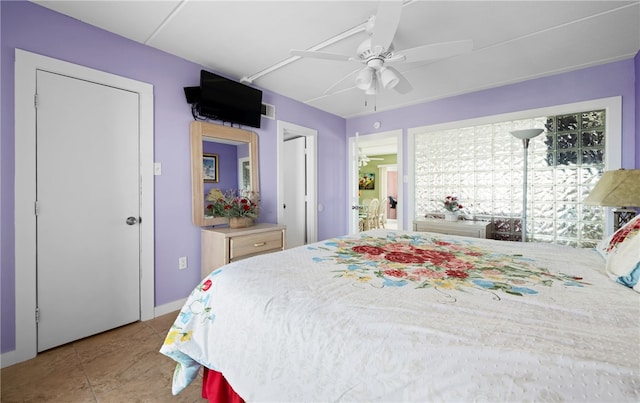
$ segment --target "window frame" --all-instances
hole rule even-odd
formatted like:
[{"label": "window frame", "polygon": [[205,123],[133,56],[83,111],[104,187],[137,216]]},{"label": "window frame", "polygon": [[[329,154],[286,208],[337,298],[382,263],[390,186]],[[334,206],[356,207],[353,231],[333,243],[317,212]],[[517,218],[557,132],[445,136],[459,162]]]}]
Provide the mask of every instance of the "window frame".
[{"label": "window frame", "polygon": [[[613,170],[621,168],[622,164],[622,98],[618,96],[572,103],[506,113],[463,120],[416,127],[407,129],[407,152],[408,180],[407,205],[409,223],[415,219],[416,194],[415,183],[415,145],[416,135],[445,130],[459,129],[471,126],[477,126],[515,120],[535,118],[542,116],[560,115],[587,110],[605,109],[607,118],[605,125],[607,136],[605,144],[605,170]],[[606,206],[604,221],[605,228],[604,237],[609,236],[613,231],[613,209]]]}]

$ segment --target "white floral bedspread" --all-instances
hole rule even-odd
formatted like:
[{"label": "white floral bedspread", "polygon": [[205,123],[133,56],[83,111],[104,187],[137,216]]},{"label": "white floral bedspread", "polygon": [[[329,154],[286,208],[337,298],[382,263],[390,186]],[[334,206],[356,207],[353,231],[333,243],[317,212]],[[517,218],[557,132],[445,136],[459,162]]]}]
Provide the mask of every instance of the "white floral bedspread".
[{"label": "white floral bedspread", "polygon": [[191,293],[160,350],[177,361],[172,392],[177,393],[196,377],[201,364],[223,373],[238,394],[248,401],[488,401],[640,401],[640,294],[610,280],[604,273],[604,261],[595,251],[544,244],[505,242],[423,233],[375,230],[236,262],[214,271]]}]

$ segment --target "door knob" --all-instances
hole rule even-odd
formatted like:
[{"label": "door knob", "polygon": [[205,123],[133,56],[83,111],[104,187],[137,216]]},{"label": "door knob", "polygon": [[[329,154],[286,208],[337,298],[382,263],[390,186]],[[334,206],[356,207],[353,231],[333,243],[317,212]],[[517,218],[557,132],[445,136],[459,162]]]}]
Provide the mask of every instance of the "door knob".
[{"label": "door knob", "polygon": [[129,225],[133,225],[137,223],[139,221],[136,218],[131,216],[126,219],[126,223]]}]

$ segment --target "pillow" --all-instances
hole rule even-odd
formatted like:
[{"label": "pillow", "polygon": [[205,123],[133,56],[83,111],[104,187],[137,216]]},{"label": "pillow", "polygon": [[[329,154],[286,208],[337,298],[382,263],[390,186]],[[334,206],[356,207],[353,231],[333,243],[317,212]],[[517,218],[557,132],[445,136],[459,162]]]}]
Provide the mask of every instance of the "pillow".
[{"label": "pillow", "polygon": [[615,245],[624,240],[625,236],[629,231],[629,227],[635,226],[639,223],[636,222],[640,219],[640,214],[631,219],[631,220],[608,237],[601,240],[597,243],[596,247],[596,251],[605,259],[607,258],[610,252],[615,246]]},{"label": "pillow", "polygon": [[639,292],[640,290],[640,214],[618,230],[611,236],[606,244],[600,245],[598,249],[602,248],[606,261],[606,270],[609,276],[616,281]]},{"label": "pillow", "polygon": [[607,250],[610,243],[612,239],[614,234],[612,234],[612,235],[599,241],[596,246],[596,251],[601,255],[603,259],[606,259],[609,253]]}]

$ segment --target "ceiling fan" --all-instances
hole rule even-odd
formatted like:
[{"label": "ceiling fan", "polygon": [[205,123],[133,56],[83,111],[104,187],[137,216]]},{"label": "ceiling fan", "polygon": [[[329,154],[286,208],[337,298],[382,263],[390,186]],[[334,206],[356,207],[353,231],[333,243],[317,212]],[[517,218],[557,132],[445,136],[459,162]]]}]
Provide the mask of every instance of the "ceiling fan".
[{"label": "ceiling fan", "polygon": [[387,65],[404,62],[419,62],[440,59],[471,51],[473,47],[473,41],[469,40],[452,41],[420,46],[403,50],[396,52],[392,42],[399,26],[403,4],[403,1],[380,1],[376,15],[369,18],[365,29],[369,37],[358,46],[355,56],[316,51],[291,49],[290,53],[294,56],[340,61],[354,62],[364,64],[363,68],[355,71],[339,82],[356,73],[355,86],[364,91],[368,95],[376,95],[381,88],[392,89],[402,94],[408,93],[413,88],[406,78],[395,68]]},{"label": "ceiling fan", "polygon": [[370,157],[367,156],[362,150],[363,149],[359,149],[358,156],[358,163],[360,167],[364,167],[365,166],[371,161],[379,160],[380,161],[384,160],[384,158]]}]

